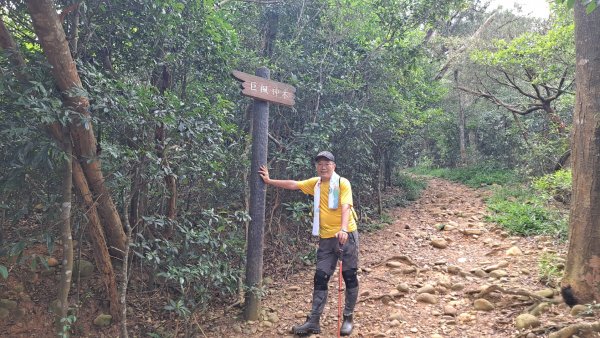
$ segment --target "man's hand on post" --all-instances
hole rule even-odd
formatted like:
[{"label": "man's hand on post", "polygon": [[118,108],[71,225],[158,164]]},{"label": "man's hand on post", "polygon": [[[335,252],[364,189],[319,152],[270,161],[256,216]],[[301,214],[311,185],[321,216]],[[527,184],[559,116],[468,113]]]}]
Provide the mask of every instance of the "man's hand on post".
[{"label": "man's hand on post", "polygon": [[266,165],[262,165],[259,170],[259,174],[265,184],[269,184],[270,180],[269,173],[268,169]]}]

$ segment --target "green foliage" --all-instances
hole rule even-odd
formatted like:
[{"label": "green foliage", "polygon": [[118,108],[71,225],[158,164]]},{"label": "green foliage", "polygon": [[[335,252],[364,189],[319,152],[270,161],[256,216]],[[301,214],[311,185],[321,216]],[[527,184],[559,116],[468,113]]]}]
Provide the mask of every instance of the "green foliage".
[{"label": "green foliage", "polygon": [[163,278],[167,284],[178,290],[184,297],[176,301],[171,300],[169,309],[182,316],[199,307],[205,307],[207,303],[216,297],[229,296],[235,294],[243,266],[243,224],[248,218],[242,213],[237,213],[233,216],[217,213],[213,210],[205,210],[193,221],[186,217],[181,217],[181,221],[176,222],[156,217],[146,217],[145,221],[152,227],[162,232],[171,227],[175,230],[172,239],[157,238],[148,240],[142,233],[138,234],[138,239],[133,243],[134,253],[141,258],[142,262],[156,271],[158,277]]},{"label": "green foliage", "polygon": [[60,331],[57,336],[65,338],[70,337],[70,332],[77,319],[76,315],[70,314],[69,315],[65,317],[60,319],[61,329],[61,333]]},{"label": "green foliage", "polygon": [[558,280],[562,277],[564,265],[564,260],[555,253],[549,252],[542,252],[539,258],[538,264],[539,268],[539,278],[541,282],[547,285],[554,287],[556,286]]},{"label": "green foliage", "polygon": [[183,299],[179,299],[176,301],[170,299],[168,304],[164,308],[165,310],[175,312],[179,317],[183,317],[184,318],[189,316],[191,312],[187,307],[184,300]]},{"label": "green foliage", "polygon": [[374,232],[380,230],[393,223],[393,218],[389,215],[385,213],[381,215],[380,219],[372,221],[373,222],[365,222],[361,223],[361,228],[359,229],[363,232]]},{"label": "green foliage", "polygon": [[416,201],[420,197],[421,193],[427,186],[427,182],[422,178],[416,177],[402,172],[398,172],[394,177],[393,185],[401,188],[404,194],[404,198],[408,201]]},{"label": "green foliage", "polygon": [[568,227],[566,215],[557,210],[552,208],[546,204],[546,201],[533,191],[517,185],[507,187],[496,189],[493,194],[487,201],[488,208],[491,212],[487,219],[498,224],[507,230],[512,234],[524,236],[537,235],[552,235],[562,240],[566,240],[568,233]]},{"label": "green foliage", "polygon": [[409,171],[417,174],[434,176],[465,184],[471,187],[476,188],[483,186],[496,184],[503,185],[520,180],[515,172],[508,170],[494,168],[493,166],[471,166],[473,167],[453,168],[442,168],[436,169],[425,167],[415,167]]},{"label": "green foliage", "polygon": [[[581,2],[585,7],[586,5],[586,13],[589,14],[595,10],[599,5],[600,7],[600,0],[581,0]],[[569,8],[573,8],[575,4],[576,0],[556,0],[557,3],[561,4],[565,4]]]},{"label": "green foliage", "polygon": [[9,274],[8,269],[6,266],[0,264],[0,276],[1,276],[5,279],[7,279]]},{"label": "green foliage", "polygon": [[[557,26],[545,33],[527,32],[509,41],[499,39],[495,41],[493,49],[489,50],[476,50],[470,55],[474,60],[480,63],[505,70],[511,74],[520,73],[522,69],[529,71],[530,75],[526,77],[529,82],[536,84],[552,83],[561,79],[565,72],[565,60],[570,60],[574,55],[574,23],[563,26]],[[573,63],[568,61],[569,68],[573,67]]]},{"label": "green foliage", "polygon": [[565,203],[570,201],[572,186],[572,174],[570,169],[562,169],[550,174],[545,175],[534,179],[532,182],[533,189],[541,195],[539,196],[547,199],[552,198]]}]

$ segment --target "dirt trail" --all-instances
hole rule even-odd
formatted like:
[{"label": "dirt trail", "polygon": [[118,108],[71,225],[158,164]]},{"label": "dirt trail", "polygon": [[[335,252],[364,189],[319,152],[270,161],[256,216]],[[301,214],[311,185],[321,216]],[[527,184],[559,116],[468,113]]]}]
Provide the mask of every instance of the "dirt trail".
[{"label": "dirt trail", "polygon": [[[391,210],[394,223],[375,233],[362,233],[360,240],[360,271],[359,275],[361,294],[356,309],[353,337],[408,337],[412,338],[449,337],[514,337],[519,335],[513,320],[532,303],[530,298],[495,292],[485,297],[494,308],[486,311],[474,309],[474,301],[479,290],[486,285],[498,285],[507,290],[523,289],[533,292],[548,288],[538,281],[538,257],[544,250],[563,251],[549,238],[531,238],[509,237],[501,230],[483,221],[486,210],[483,200],[486,190],[474,190],[461,185],[438,179],[431,179],[420,200],[408,207]],[[282,281],[272,275],[273,282],[268,287],[268,294],[263,301],[263,314],[260,321],[246,323],[240,320],[241,309],[233,309],[202,324],[205,337],[291,337],[289,330],[293,324],[303,322],[310,308],[313,269],[309,268]],[[321,321],[322,333],[314,337],[337,337],[337,289],[338,277],[337,273],[330,279],[328,303]],[[562,304],[549,312],[561,313],[568,312]],[[516,251],[515,256],[506,252],[511,248]]]}]

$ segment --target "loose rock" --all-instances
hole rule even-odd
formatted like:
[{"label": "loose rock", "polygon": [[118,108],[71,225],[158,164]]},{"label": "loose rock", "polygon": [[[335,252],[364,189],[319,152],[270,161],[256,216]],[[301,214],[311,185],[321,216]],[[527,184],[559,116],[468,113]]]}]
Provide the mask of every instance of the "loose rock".
[{"label": "loose rock", "polygon": [[426,293],[422,293],[417,296],[416,299],[419,302],[430,304],[437,304],[438,302],[438,301],[437,297],[431,294]]},{"label": "loose rock", "polygon": [[509,256],[522,256],[523,254],[522,250],[519,248],[515,246],[513,246],[506,251],[506,255]]},{"label": "loose rock", "polygon": [[435,239],[431,240],[430,245],[434,247],[434,248],[443,249],[444,249],[448,247],[448,243],[445,239],[437,238],[439,239]]},{"label": "loose rock", "polygon": [[107,314],[101,314],[95,318],[93,322],[95,326],[104,327],[110,326],[112,320],[112,316]]},{"label": "loose rock", "polygon": [[534,328],[540,326],[541,323],[537,317],[531,314],[520,314],[515,320],[515,324],[518,329],[525,329]]},{"label": "loose rock", "polygon": [[483,311],[490,311],[494,309],[495,307],[491,302],[485,299],[481,298],[474,301],[474,307],[476,310]]}]

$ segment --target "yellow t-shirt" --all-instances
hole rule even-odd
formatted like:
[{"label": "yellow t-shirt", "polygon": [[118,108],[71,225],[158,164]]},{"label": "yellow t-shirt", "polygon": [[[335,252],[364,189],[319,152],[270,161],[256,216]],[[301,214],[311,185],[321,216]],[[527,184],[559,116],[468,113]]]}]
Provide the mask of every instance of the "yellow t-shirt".
[{"label": "yellow t-shirt", "polygon": [[[321,191],[320,196],[320,238],[330,238],[335,237],[335,234],[341,230],[342,205],[347,204],[351,207],[353,206],[352,192],[350,182],[344,178],[340,178],[340,206],[336,209],[328,209],[328,200],[329,182],[322,182],[320,186]],[[306,194],[314,196],[314,188],[319,178],[317,176],[309,179],[298,182],[300,190]],[[348,230],[350,232],[354,231],[358,228],[352,212],[350,211]]]}]

